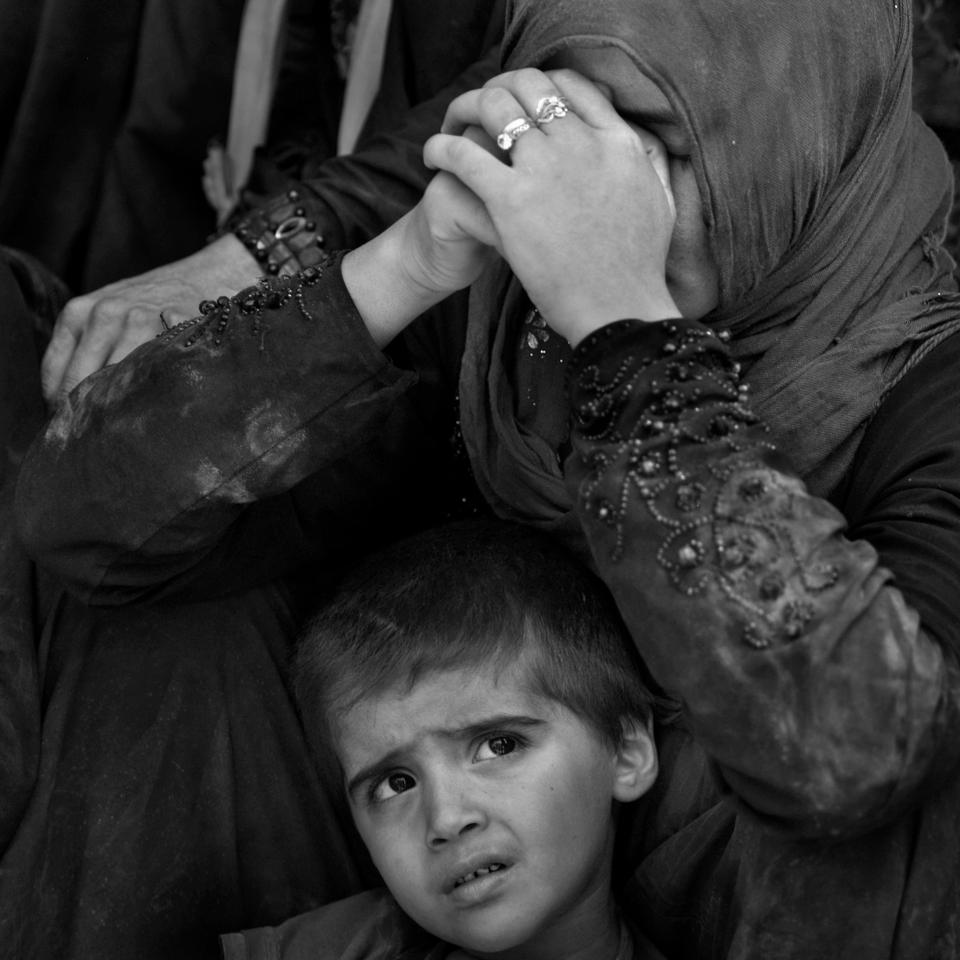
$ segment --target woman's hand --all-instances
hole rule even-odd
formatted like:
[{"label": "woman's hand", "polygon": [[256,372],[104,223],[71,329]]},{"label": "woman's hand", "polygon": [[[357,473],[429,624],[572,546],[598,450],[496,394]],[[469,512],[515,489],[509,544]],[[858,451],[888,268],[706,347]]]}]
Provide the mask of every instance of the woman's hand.
[{"label": "woman's hand", "polygon": [[232,295],[256,281],[261,272],[260,266],[235,237],[227,235],[187,257],[131,278],[118,281],[70,300],[58,317],[42,363],[42,381],[45,398],[52,405],[89,375],[120,360],[134,349],[163,331],[164,325],[171,326],[196,315],[200,301],[223,295]]},{"label": "woman's hand", "polygon": [[[652,321],[681,315],[667,289],[664,266],[675,219],[665,151],[657,137],[623,121],[599,88],[571,70],[544,72],[528,68],[494,78],[483,89],[465,93],[451,103],[441,132],[426,143],[425,159],[429,165],[454,175],[483,203],[491,221],[483,226],[483,242],[496,244],[549,324],[573,344],[604,324],[627,316]],[[569,113],[520,133],[508,154],[490,145],[510,121],[523,116],[535,118],[541,98],[564,96],[569,103]],[[490,139],[485,145],[460,134],[469,128],[482,128]]]},{"label": "woman's hand", "polygon": [[[459,180],[450,173],[440,172],[431,181],[419,203],[403,217],[379,236],[343,257],[343,280],[377,345],[384,346],[412,320],[449,295],[472,284],[496,254],[498,239],[484,204]],[[463,139],[483,139],[482,131],[466,131]]]}]

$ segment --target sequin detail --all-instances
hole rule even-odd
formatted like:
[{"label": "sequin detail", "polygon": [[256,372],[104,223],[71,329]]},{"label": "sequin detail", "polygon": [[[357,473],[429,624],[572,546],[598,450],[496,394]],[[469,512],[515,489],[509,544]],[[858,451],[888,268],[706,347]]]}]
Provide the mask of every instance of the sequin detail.
[{"label": "sequin detail", "polygon": [[[676,589],[691,599],[719,589],[741,620],[743,642],[758,650],[799,639],[816,625],[821,595],[836,584],[841,574],[835,565],[808,561],[798,539],[800,528],[794,522],[806,497],[801,483],[770,468],[762,456],[773,448],[762,425],[748,406],[749,386],[741,381],[741,367],[728,356],[723,337],[700,325],[664,323],[654,337],[646,333],[644,354],[623,355],[623,350],[609,350],[610,361],[583,365],[574,386],[575,414],[579,435],[587,441],[583,462],[588,471],[579,491],[585,510],[613,532],[612,561],[623,559],[630,511],[645,509],[663,532],[655,557]],[[580,347],[578,357],[593,357],[604,339],[627,336],[633,321],[602,328]]]},{"label": "sequin detail", "polygon": [[220,347],[226,337],[243,331],[260,339],[262,350],[267,314],[280,309],[291,301],[295,302],[302,317],[307,321],[313,322],[314,318],[306,307],[303,291],[318,282],[323,275],[326,265],[333,258],[328,256],[323,263],[305,269],[296,275],[280,277],[262,277],[256,286],[246,288],[233,297],[220,296],[217,300],[203,300],[198,307],[199,315],[178,324],[160,333],[157,338],[165,342],[178,341],[185,350],[203,342],[214,348]]}]

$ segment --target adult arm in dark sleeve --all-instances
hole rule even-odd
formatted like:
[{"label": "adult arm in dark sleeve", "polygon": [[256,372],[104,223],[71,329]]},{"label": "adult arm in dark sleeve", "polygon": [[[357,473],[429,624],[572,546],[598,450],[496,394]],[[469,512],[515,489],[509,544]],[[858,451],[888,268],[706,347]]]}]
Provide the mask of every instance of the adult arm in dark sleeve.
[{"label": "adult arm in dark sleeve", "polygon": [[[960,493],[954,480],[938,496],[941,543],[953,543],[952,559],[927,555],[944,566],[931,588],[916,590],[923,578],[905,574],[918,530],[915,513],[921,476],[899,481],[899,490],[875,490],[854,531],[878,543],[845,537],[845,519],[831,504],[808,493],[749,406],[748,392],[719,337],[693,321],[652,324],[624,320],[592,334],[576,351],[573,387],[574,447],[566,472],[598,570],[611,588],[635,640],[658,681],[682,701],[693,734],[710,756],[723,780],[754,812],[811,836],[854,834],[891,819],[956,766],[958,717],[957,612],[931,620],[934,634],[916,610],[932,610],[928,595],[956,582],[960,524]],[[942,435],[926,440],[929,449],[958,449],[956,417],[940,418]],[[930,459],[904,452],[905,471]]]},{"label": "adult arm in dark sleeve", "polygon": [[406,358],[420,373],[398,369],[373,342],[346,291],[336,261],[325,271],[314,268],[295,278],[279,278],[203,307],[205,314],[144,345],[124,361],[87,378],[68,398],[28,454],[20,476],[17,505],[22,539],[33,556],[88,603],[123,603],[168,595],[217,595],[294,572],[305,562],[342,564],[345,551],[360,550],[425,513],[443,513],[443,495],[450,488],[445,430],[453,421],[452,391],[447,418],[440,356]]},{"label": "adult arm in dark sleeve", "polygon": [[[189,256],[72,299],[61,314],[44,361],[43,386],[47,399],[54,402],[92,372],[123,357],[158,332],[161,314],[174,323],[190,318],[200,298],[235,294],[262,275],[289,274],[322,261],[326,251],[356,246],[379,233],[418,201],[430,177],[422,162],[423,141],[438,131],[449,100],[465,90],[480,85],[498,71],[498,42],[503,23],[503,0],[451,0],[442,4],[403,3],[405,34],[397,15],[392,19],[388,69],[359,150],[350,156],[329,159],[329,144],[318,138],[315,153],[292,180],[281,174],[269,183],[276,190],[230,220],[224,234]],[[421,36],[420,24],[434,14],[438,25],[429,44]]]}]

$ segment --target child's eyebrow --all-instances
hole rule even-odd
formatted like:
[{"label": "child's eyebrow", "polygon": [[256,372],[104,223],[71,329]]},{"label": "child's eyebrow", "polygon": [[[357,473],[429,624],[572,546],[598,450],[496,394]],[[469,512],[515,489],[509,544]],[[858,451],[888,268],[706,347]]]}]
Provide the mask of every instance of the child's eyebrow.
[{"label": "child's eyebrow", "polygon": [[[428,731],[428,735],[452,739],[472,739],[502,727],[521,728],[531,729],[545,724],[547,720],[514,714],[496,714],[470,723],[461,727],[449,728],[439,728]],[[346,790],[350,797],[365,782],[402,763],[403,758],[409,754],[413,744],[408,743],[393,748],[382,757],[358,771],[347,783]]]}]

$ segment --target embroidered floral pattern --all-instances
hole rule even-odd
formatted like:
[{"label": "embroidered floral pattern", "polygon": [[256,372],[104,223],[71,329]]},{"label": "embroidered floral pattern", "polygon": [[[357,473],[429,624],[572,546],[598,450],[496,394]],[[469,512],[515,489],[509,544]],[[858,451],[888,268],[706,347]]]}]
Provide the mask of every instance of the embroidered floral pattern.
[{"label": "embroidered floral pattern", "polygon": [[[835,565],[806,561],[798,536],[804,489],[799,482],[775,471],[762,460],[772,447],[748,405],[749,386],[740,380],[740,367],[727,354],[723,337],[703,327],[679,322],[659,325],[659,344],[642,356],[627,356],[613,350],[609,372],[595,364],[583,367],[575,385],[575,412],[580,434],[589,441],[584,464],[590,470],[579,491],[588,512],[615,532],[611,560],[616,563],[623,557],[630,513],[642,507],[664,532],[655,556],[676,589],[691,598],[704,596],[711,589],[719,590],[740,615],[743,641],[758,649],[799,638],[816,622],[819,596],[835,585],[840,575]],[[630,330],[631,320],[599,330],[595,338],[617,337]],[[598,346],[590,337],[579,351],[589,355]]]}]

